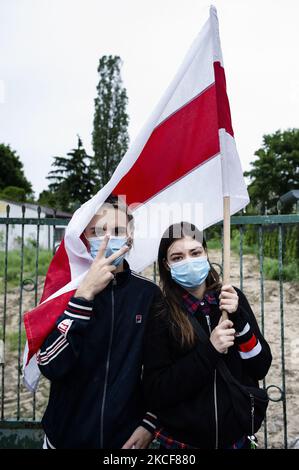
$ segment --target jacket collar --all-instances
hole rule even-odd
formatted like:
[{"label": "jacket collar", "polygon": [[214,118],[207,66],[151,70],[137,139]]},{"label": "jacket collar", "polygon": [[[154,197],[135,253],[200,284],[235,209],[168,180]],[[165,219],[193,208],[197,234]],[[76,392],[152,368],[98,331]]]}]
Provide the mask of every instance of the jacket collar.
[{"label": "jacket collar", "polygon": [[124,265],[124,270],[115,274],[115,279],[110,282],[107,287],[108,288],[112,288],[112,286],[117,287],[119,287],[127,283],[129,280],[131,276],[131,270],[129,265],[127,261],[125,260],[123,261]]}]

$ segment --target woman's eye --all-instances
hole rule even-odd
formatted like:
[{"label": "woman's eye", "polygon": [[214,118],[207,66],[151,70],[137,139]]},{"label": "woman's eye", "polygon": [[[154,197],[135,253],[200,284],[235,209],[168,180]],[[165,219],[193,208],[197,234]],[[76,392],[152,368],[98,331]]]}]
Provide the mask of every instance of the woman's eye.
[{"label": "woman's eye", "polygon": [[181,257],[174,257],[176,258],[172,258],[173,263],[174,262],[177,262],[181,260],[183,258]]}]

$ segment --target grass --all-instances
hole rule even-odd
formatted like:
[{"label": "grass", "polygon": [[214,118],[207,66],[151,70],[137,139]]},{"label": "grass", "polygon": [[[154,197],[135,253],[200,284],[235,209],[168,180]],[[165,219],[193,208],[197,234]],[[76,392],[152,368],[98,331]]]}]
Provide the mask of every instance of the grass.
[{"label": "grass", "polygon": [[[21,261],[21,254],[20,250],[12,250],[8,252],[8,268],[7,272],[8,290],[10,290],[20,285]],[[24,258],[23,279],[30,278],[34,280],[36,275],[36,251],[34,248],[26,246],[24,249]],[[41,249],[39,250],[38,265],[38,275],[42,276],[46,275],[47,270],[53,255],[52,256],[52,251]],[[5,252],[0,250],[0,271],[1,275],[0,280],[0,293],[4,293],[4,281],[5,259]]]},{"label": "grass", "polygon": [[[19,334],[18,330],[13,332],[6,332],[5,339],[5,344],[10,352],[14,352],[18,351],[19,338]],[[21,337],[21,355],[23,351],[26,341],[26,335],[25,331],[22,326]],[[0,339],[2,339],[3,334],[3,330],[1,326],[0,331]]]},{"label": "grass", "polygon": [[[10,351],[18,351],[18,346],[19,336],[18,331],[15,332],[7,333],[6,338],[6,342]],[[26,341],[26,334],[24,330],[22,330],[21,335],[21,355],[23,351]]]},{"label": "grass", "polygon": [[[21,251],[16,249],[8,252],[7,286],[9,292],[20,285],[21,261]],[[36,270],[36,251],[34,247],[30,246],[25,246],[24,249],[23,272],[23,279],[31,278],[35,282]],[[38,266],[38,276],[45,276],[53,255],[51,250],[39,249]],[[18,330],[13,332],[10,331],[6,331],[6,336],[5,340],[8,351],[14,352],[18,351],[19,333],[18,335]],[[5,252],[0,250],[0,294],[4,294],[4,281],[5,259]],[[22,325],[21,340],[21,351],[23,351],[26,340],[26,335]],[[0,326],[0,338],[2,338],[3,331]],[[34,295],[34,290],[31,294]]]},{"label": "grass", "polygon": [[[283,281],[294,282],[299,282],[299,268],[298,261],[294,260],[292,263],[283,263],[282,277]],[[277,259],[275,259],[264,257],[264,275],[265,279],[270,280],[279,280],[279,264]],[[239,255],[240,251],[240,237],[238,232],[236,232],[231,240],[231,249],[235,254]],[[258,258],[259,249],[257,244],[248,245],[243,243],[243,254],[249,254],[256,255]],[[221,250],[221,240],[217,238],[213,238],[207,241],[209,251],[211,249]]]},{"label": "grass", "polygon": [[[237,254],[239,254],[240,248],[240,236],[239,232],[235,232],[233,235],[231,239],[231,250]],[[249,245],[244,243],[244,239],[243,242],[243,254],[255,254],[258,252],[258,248],[256,244]],[[221,240],[218,238],[212,238],[207,241],[208,249],[216,249],[221,250]]]},{"label": "grass", "polygon": [[[278,260],[269,258],[264,258],[264,270],[265,278],[273,280],[279,280],[279,265]],[[295,282],[299,282],[299,268],[298,263],[295,261],[282,266],[283,267],[282,274],[282,278],[284,281]]]}]

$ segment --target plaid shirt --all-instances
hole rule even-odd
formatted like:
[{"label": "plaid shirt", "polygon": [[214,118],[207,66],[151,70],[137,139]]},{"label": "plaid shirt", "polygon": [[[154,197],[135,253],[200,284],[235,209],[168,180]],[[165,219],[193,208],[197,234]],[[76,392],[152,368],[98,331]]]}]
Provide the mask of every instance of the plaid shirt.
[{"label": "plaid shirt", "polygon": [[[211,304],[217,304],[216,293],[213,291],[208,291],[201,300],[196,298],[191,294],[185,291],[182,297],[182,305],[188,312],[196,317],[203,315],[208,315],[211,311]],[[164,428],[159,428],[155,433],[155,439],[160,443],[162,447],[169,449],[193,449],[195,448],[185,443],[180,442],[176,440],[170,435],[167,432]],[[246,441],[246,437],[245,436],[228,448],[233,449],[239,449],[243,447]]]},{"label": "plaid shirt", "polygon": [[204,295],[203,299],[199,300],[191,294],[187,292],[184,293],[182,297],[183,299],[183,306],[188,312],[196,317],[203,315],[207,315],[211,312],[210,304],[217,304],[216,296],[214,291],[209,291]]}]

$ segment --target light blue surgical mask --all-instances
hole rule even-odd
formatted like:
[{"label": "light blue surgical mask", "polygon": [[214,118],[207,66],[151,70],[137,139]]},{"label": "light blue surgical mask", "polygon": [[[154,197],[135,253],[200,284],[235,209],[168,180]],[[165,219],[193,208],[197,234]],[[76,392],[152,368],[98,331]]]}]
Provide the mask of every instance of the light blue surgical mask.
[{"label": "light blue surgical mask", "polygon": [[185,260],[180,261],[169,265],[172,279],[177,283],[183,287],[188,288],[196,288],[204,282],[207,277],[210,270],[210,265],[206,256],[205,257],[201,256],[201,257],[192,258]]},{"label": "light blue surgical mask", "polygon": [[[106,258],[116,252],[120,249],[125,245],[127,241],[127,237],[115,237],[111,236],[109,240],[108,244],[105,250],[105,256]],[[96,256],[103,241],[103,238],[95,237],[89,237],[88,240],[90,244],[90,253],[93,260]],[[125,254],[124,254],[115,259],[112,264],[116,266],[118,266],[123,260],[125,256]]]}]

